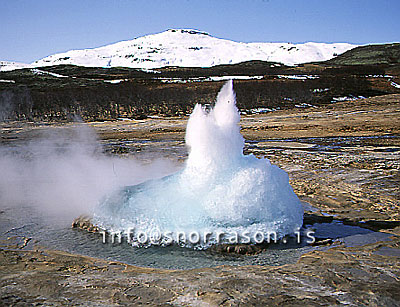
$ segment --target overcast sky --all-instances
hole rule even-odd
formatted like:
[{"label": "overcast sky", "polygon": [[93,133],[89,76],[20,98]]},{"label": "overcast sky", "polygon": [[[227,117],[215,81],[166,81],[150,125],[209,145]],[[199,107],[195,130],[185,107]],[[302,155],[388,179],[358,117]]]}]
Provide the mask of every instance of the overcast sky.
[{"label": "overcast sky", "polygon": [[161,32],[170,28],[191,28],[205,31],[216,37],[245,42],[346,42],[360,44],[394,42],[400,41],[400,0],[336,0],[153,0],[0,0],[0,60],[16,61],[29,63],[48,55],[73,49],[92,48],[149,34]]}]

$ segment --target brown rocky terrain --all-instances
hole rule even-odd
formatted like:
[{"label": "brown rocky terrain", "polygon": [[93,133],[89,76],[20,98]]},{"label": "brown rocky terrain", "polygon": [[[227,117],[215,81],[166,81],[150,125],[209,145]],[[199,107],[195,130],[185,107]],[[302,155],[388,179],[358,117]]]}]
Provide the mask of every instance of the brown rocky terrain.
[{"label": "brown rocky terrain", "polygon": [[[398,121],[400,110],[400,94],[393,94],[378,97],[333,103],[325,106],[276,111],[267,114],[242,116],[242,133],[247,141],[244,152],[266,157],[289,173],[291,184],[302,201],[313,207],[306,206],[305,223],[328,222],[334,219],[349,225],[355,225],[391,234],[381,241],[355,244],[329,241],[329,245],[305,254],[295,263],[278,266],[227,266],[190,270],[168,270],[145,268],[40,248],[29,238],[11,238],[3,241],[0,250],[0,305],[69,305],[73,306],[130,305],[148,304],[152,305],[195,306],[277,305],[300,306],[338,305],[365,306],[400,306],[400,217],[399,182],[400,126]],[[157,152],[183,160],[185,156],[184,141],[186,118],[175,117],[138,120],[88,123],[96,130],[102,142],[111,143],[109,153],[127,155],[148,151],[148,143],[138,142],[126,146],[126,140],[168,141],[168,145],[178,146],[180,157],[173,151],[164,150],[154,143]],[[47,125],[24,123],[2,123],[1,140],[3,144],[35,138]]]},{"label": "brown rocky terrain", "polygon": [[361,306],[398,306],[400,301],[399,290],[399,237],[395,235],[394,240],[371,244],[361,247],[349,247],[339,246],[323,251],[316,251],[303,255],[297,263],[278,267],[256,266],[231,267],[227,266],[183,271],[175,271],[135,267],[129,265],[70,254],[61,251],[12,249],[8,246],[0,251],[1,274],[0,272],[1,304],[5,306],[47,305],[90,306],[133,305],[212,306],[235,306],[239,305],[252,306],[268,305],[303,306],[340,305]]}]

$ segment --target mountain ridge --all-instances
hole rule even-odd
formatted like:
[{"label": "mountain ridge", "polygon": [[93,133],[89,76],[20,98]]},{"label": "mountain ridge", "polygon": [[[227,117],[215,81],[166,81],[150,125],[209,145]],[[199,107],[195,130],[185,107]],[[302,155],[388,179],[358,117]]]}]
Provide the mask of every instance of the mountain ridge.
[{"label": "mountain ridge", "polygon": [[377,64],[386,65],[395,65],[400,63],[400,43],[388,43],[386,44],[374,44],[362,46],[357,47],[349,50],[337,57],[329,60],[325,63],[333,65],[379,65]]},{"label": "mountain ridge", "polygon": [[[344,43],[318,43],[310,42],[298,44],[286,43],[265,43],[259,42],[245,43],[214,37],[206,32],[193,29],[168,29],[167,31],[143,36],[95,48],[68,51],[51,55],[38,60],[25,67],[37,67],[64,64],[92,67],[124,67],[146,69],[150,69],[170,66],[185,67],[211,67],[216,65],[235,64],[246,61],[258,60],[281,63],[287,65],[291,65],[319,61],[325,61],[354,48],[359,45]],[[8,68],[4,65],[2,70],[12,70],[12,65]]]}]

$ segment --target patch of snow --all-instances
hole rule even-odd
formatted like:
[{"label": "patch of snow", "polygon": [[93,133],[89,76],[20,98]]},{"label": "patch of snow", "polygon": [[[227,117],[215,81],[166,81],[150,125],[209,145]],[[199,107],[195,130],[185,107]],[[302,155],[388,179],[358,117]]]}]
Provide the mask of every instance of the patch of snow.
[{"label": "patch of snow", "polygon": [[317,93],[329,91],[331,89],[327,88],[323,88],[325,89],[315,89],[314,88],[313,93]]},{"label": "patch of snow", "polygon": [[353,111],[355,112],[351,112],[345,113],[348,115],[353,114],[368,113],[371,111]]},{"label": "patch of snow", "polygon": [[366,75],[363,77],[372,78],[384,78],[391,79],[394,77],[390,75],[383,75],[379,74],[381,75],[377,74],[379,75]]},{"label": "patch of snow", "polygon": [[317,79],[320,77],[316,75],[279,75],[276,77],[281,78],[283,78],[297,80],[302,80],[313,79]]},{"label": "patch of snow", "polygon": [[0,61],[0,71],[4,72],[5,71],[11,71],[13,70],[26,68],[30,68],[32,66],[29,64],[21,63],[17,62],[5,61]]},{"label": "patch of snow", "polygon": [[118,79],[114,80],[104,80],[105,83],[118,84],[122,82],[125,82],[129,80],[127,79]]},{"label": "patch of snow", "polygon": [[391,84],[392,86],[396,88],[400,88],[400,85],[392,81]]},{"label": "patch of snow", "polygon": [[205,77],[186,78],[154,78],[164,83],[188,83],[193,82],[212,81],[218,81],[239,80],[254,80],[254,79],[258,80],[263,79],[264,76],[213,76],[209,77]]},{"label": "patch of snow", "polygon": [[148,73],[161,74],[161,71],[150,69],[142,68],[141,71]]},{"label": "patch of snow", "polygon": [[305,108],[310,107],[314,107],[316,106],[306,103],[302,103],[300,104],[296,104],[295,107],[298,108]]},{"label": "patch of snow", "polygon": [[277,110],[274,108],[253,108],[255,109],[250,109],[250,113],[255,114],[261,114],[270,112],[275,111]]},{"label": "patch of snow", "polygon": [[264,76],[214,76],[206,78],[206,81],[220,81],[237,80],[254,80],[254,79],[258,80],[263,79]]},{"label": "patch of snow", "polygon": [[350,101],[354,101],[360,99],[365,99],[365,97],[363,96],[355,96],[347,97],[349,96],[345,96],[341,97],[336,97],[332,98],[331,102],[337,102]]},{"label": "patch of snow", "polygon": [[15,83],[15,81],[13,80],[6,80],[0,79],[0,82],[7,83]]},{"label": "patch of snow", "polygon": [[376,78],[393,78],[393,76],[389,75],[383,75],[380,74],[376,75],[365,75],[365,77]]},{"label": "patch of snow", "polygon": [[68,76],[62,75],[55,73],[41,70],[37,69],[31,69],[31,72],[37,75],[48,75],[59,78],[68,78]]},{"label": "patch of snow", "polygon": [[191,78],[187,79],[177,78],[155,78],[163,83],[181,83],[198,82],[200,81],[205,78],[201,78],[203,79],[197,78]]}]

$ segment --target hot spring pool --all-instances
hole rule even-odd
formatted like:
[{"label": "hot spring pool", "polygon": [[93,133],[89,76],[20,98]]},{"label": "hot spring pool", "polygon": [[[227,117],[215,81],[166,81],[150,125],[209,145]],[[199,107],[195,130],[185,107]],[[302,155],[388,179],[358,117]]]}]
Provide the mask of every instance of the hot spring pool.
[{"label": "hot spring pool", "polygon": [[[136,266],[169,269],[189,269],[227,265],[281,265],[296,262],[301,255],[314,249],[327,247],[313,247],[306,244],[304,236],[301,244],[294,243],[282,244],[271,244],[268,249],[254,256],[242,255],[219,254],[201,250],[196,250],[174,246],[161,247],[153,246],[146,248],[135,248],[125,242],[121,243],[102,243],[102,236],[71,228],[70,220],[66,221],[57,220],[52,217],[43,215],[31,207],[12,207],[4,209],[0,216],[0,239],[28,237],[33,238],[26,248],[31,248],[34,244],[47,248],[114,261],[118,261]],[[328,238],[338,239],[346,244],[351,246],[370,243],[386,239],[390,235],[352,226],[348,226],[338,222],[334,222],[327,224],[315,224],[311,227],[315,232],[315,238]]]}]

